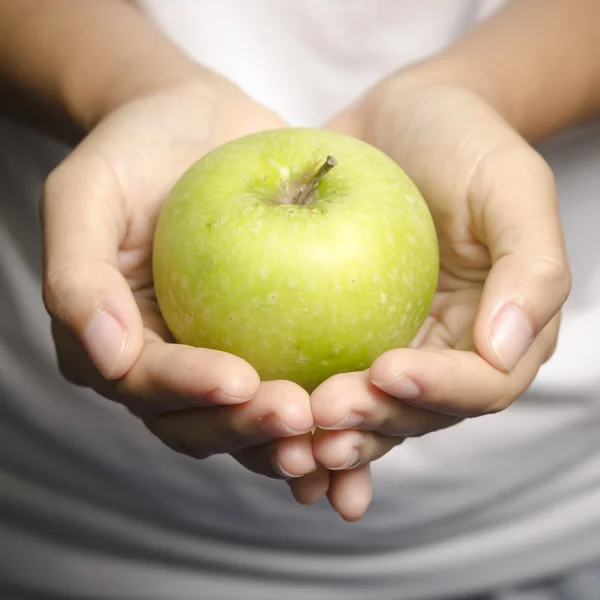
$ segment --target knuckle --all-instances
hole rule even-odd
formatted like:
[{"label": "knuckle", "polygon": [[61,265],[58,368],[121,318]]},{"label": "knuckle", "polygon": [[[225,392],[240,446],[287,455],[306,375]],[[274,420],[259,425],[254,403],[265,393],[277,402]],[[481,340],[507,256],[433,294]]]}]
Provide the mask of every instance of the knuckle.
[{"label": "knuckle", "polygon": [[42,287],[42,295],[44,304],[48,313],[52,316],[60,319],[61,307],[65,298],[68,298],[73,289],[73,282],[67,269],[59,269],[59,270],[47,272],[45,276]]},{"label": "knuckle", "polygon": [[567,262],[564,263],[563,268],[560,277],[559,290],[560,294],[561,304],[568,298],[571,292],[572,288],[572,274]]},{"label": "knuckle", "polygon": [[568,262],[561,252],[560,256],[548,258],[538,260],[534,268],[534,275],[546,291],[547,290],[556,298],[558,303],[562,305],[569,295],[572,287],[572,276]]},{"label": "knuckle", "polygon": [[557,199],[557,191],[556,178],[553,169],[540,152],[528,146],[522,148],[522,152],[518,156],[513,164],[518,171],[520,173],[534,179],[542,185],[547,191],[551,198]]},{"label": "knuckle", "polygon": [[[568,297],[572,286],[572,278],[565,247],[562,239],[554,239],[548,241],[549,248],[548,257],[539,260],[536,266],[536,274],[542,284],[554,292],[561,303]],[[544,182],[549,194],[557,204],[556,181],[555,176],[551,167],[539,153],[534,151],[532,155],[533,159],[532,167],[539,181]]]},{"label": "knuckle", "polygon": [[539,178],[554,189],[556,189],[556,178],[553,170],[549,164],[537,150],[531,150],[532,166],[536,171]]},{"label": "knuckle", "polygon": [[46,270],[42,284],[42,300],[47,311],[51,316],[59,321],[72,322],[77,315],[73,313],[76,306],[82,306],[75,301],[90,298],[89,285],[89,276],[81,264],[73,263]]},{"label": "knuckle", "polygon": [[540,340],[544,344],[546,348],[541,360],[541,363],[545,363],[552,357],[556,350],[558,345],[559,331],[562,317],[562,313],[558,312],[555,316],[542,331],[539,336]]}]

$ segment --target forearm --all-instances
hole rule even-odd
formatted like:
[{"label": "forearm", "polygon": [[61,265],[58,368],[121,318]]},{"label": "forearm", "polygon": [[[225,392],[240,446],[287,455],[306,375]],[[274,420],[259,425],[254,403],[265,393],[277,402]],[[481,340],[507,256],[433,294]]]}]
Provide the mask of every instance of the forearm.
[{"label": "forearm", "polygon": [[58,122],[70,129],[70,134],[87,132],[106,113],[129,99],[158,87],[193,78],[210,80],[212,75],[197,65],[160,33],[150,20],[130,2],[119,0],[0,0],[0,103],[4,111],[39,121],[39,114],[44,114],[50,127]]},{"label": "forearm", "polygon": [[576,122],[587,119],[600,113],[600,2],[596,0],[513,0],[502,11],[471,31],[440,55],[412,69],[412,76],[463,85],[483,97],[493,106],[528,140],[537,141],[547,137]]}]

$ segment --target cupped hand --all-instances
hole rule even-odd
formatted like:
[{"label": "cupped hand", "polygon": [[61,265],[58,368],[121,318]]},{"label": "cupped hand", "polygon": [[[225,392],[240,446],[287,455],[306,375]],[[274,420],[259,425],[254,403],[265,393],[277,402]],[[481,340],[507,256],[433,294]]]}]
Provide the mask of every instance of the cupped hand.
[{"label": "cupped hand", "polygon": [[[382,149],[406,170],[423,194],[434,217],[440,245],[440,275],[436,297],[426,323],[409,348],[393,350],[376,359],[369,371],[336,375],[314,391],[310,400],[317,427],[313,445],[315,459],[332,472],[327,494],[334,508],[346,519],[360,519],[371,500],[369,464],[411,436],[418,436],[456,424],[460,420],[504,410],[529,387],[543,362],[552,354],[557,338],[560,310],[570,290],[570,275],[559,217],[553,173],[544,161],[483,99],[464,89],[447,85],[405,85],[400,75],[384,81],[330,123],[329,127],[360,138]],[[309,480],[293,483],[297,496],[311,492]]]},{"label": "cupped hand", "polygon": [[158,213],[173,184],[185,169],[216,145],[254,131],[286,126],[280,119],[227,82],[217,84],[195,81],[162,88],[121,106],[105,117],[47,179],[41,205],[44,239],[44,300],[53,322],[53,331],[61,372],[72,382],[94,388],[101,395],[124,404],[140,417],[161,440],[175,450],[200,458],[227,452],[250,470],[273,477],[302,476],[315,471],[310,432],[313,422],[308,394],[295,384],[285,381],[261,383],[255,370],[246,361],[226,353],[176,344],[169,334],[157,306],[152,281],[152,240]]}]

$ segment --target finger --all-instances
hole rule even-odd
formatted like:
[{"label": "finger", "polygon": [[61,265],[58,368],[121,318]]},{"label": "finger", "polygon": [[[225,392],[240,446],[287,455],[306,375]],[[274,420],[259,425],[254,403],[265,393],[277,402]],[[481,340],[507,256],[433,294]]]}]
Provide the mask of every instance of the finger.
[{"label": "finger", "polygon": [[232,453],[247,447],[262,445],[274,439],[297,436],[309,432],[313,426],[313,422],[308,395],[300,386],[288,381],[273,381],[262,383],[255,397],[251,401],[236,405],[194,409],[164,414],[150,421],[148,425],[157,436],[171,448],[198,458],[204,458],[213,454]]},{"label": "finger", "polygon": [[246,402],[255,396],[259,390],[260,380],[258,374],[245,360],[224,352],[175,344],[170,344],[157,339],[146,343],[137,361],[125,376],[116,383],[118,398],[126,404],[135,403],[151,414],[157,414],[169,411],[220,404],[235,404]]},{"label": "finger", "polygon": [[509,373],[498,370],[477,353],[469,351],[429,349],[398,349],[385,353],[374,362],[370,370],[370,377],[373,384],[384,392],[414,406],[448,415],[464,418],[497,412],[505,409],[526,390],[533,380],[556,336],[558,321],[557,316],[545,328],[516,367]]},{"label": "finger", "polygon": [[338,431],[329,431],[317,429],[313,439],[313,452],[315,460],[329,470],[336,471],[349,470],[378,459],[385,455],[393,448],[403,442],[405,438],[392,437],[369,431],[350,430]]},{"label": "finger", "polygon": [[333,472],[330,474],[331,479],[329,489],[327,496],[332,506],[340,515],[345,521],[358,521],[363,517],[372,499],[372,486],[370,466],[368,465],[362,465],[353,470]]},{"label": "finger", "polygon": [[102,395],[123,404],[140,416],[146,418],[169,412],[197,407],[233,404],[248,401],[256,395],[260,382],[257,372],[244,360],[223,352],[164,343],[155,335],[147,342],[135,364],[124,377],[116,381],[107,381],[99,373],[70,331],[54,320],[52,330],[56,347],[59,367],[63,376],[76,385],[90,386]]},{"label": "finger", "polygon": [[351,429],[373,430],[386,435],[401,437],[412,436],[444,428],[456,423],[456,418],[422,409],[402,402],[396,397],[387,393],[371,382],[369,371],[363,371],[336,375],[327,380],[316,389],[311,396],[311,406],[317,427],[330,430]]},{"label": "finger", "polygon": [[330,479],[330,473],[322,465],[317,465],[317,468],[312,472],[300,478],[289,480],[288,483],[294,497],[300,504],[307,505],[312,505],[316,503],[326,495],[329,487]]},{"label": "finger", "polygon": [[[492,152],[483,159],[472,180],[469,196],[473,212],[476,235],[489,249],[493,265],[485,284],[480,306],[474,327],[473,336],[478,352],[494,366],[505,371],[512,370],[537,336],[557,313],[569,294],[571,281],[565,246],[560,222],[554,178],[550,169],[541,157],[524,145],[519,151],[511,147],[505,152]],[[505,175],[498,181],[499,174]]]},{"label": "finger", "polygon": [[121,193],[118,183],[98,156],[78,156],[77,151],[51,174],[46,183],[41,202],[44,250],[44,301],[50,315],[70,330],[80,342],[103,377],[110,379],[121,377],[135,363],[143,344],[143,328],[140,314],[128,284],[118,269],[118,251],[125,234],[126,224]]},{"label": "finger", "polygon": [[103,387],[109,383],[99,372],[89,358],[78,339],[74,335],[67,327],[52,318],[51,323],[51,331],[56,351],[58,366],[60,372],[63,377],[72,383],[79,386],[88,386],[94,388]]},{"label": "finger", "polygon": [[279,439],[262,446],[248,448],[232,453],[234,459],[253,472],[273,478],[282,479],[289,479],[300,478],[316,470],[317,465],[312,453],[312,433],[308,433],[290,438]]}]

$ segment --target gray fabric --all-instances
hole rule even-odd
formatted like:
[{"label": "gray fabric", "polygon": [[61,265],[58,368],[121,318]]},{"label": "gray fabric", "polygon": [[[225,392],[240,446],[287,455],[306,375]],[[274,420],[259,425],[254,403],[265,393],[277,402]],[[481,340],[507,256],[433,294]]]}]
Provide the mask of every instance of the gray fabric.
[{"label": "gray fabric", "polygon": [[[125,411],[87,392],[67,385],[58,375],[40,295],[40,250],[36,200],[45,175],[65,150],[11,125],[0,123],[0,303],[0,537],[0,599],[56,598],[62,600],[278,600],[301,597],[305,600],[426,600],[463,590],[467,594],[502,584],[559,572],[597,558],[600,539],[599,517],[598,413],[594,399],[571,388],[567,398],[561,389],[533,391],[514,410],[402,446],[402,451],[376,463],[374,506],[362,523],[346,525],[323,503],[310,509],[296,506],[280,483],[256,478],[225,458],[198,463],[168,451]],[[575,264],[574,310],[585,310],[591,280],[584,264],[600,255],[588,249],[598,239],[585,232],[596,224],[596,183],[589,171],[600,154],[593,131],[579,142],[579,155],[567,147],[554,153],[560,185],[567,185],[566,217]],[[465,434],[477,444],[477,463],[460,453]],[[493,443],[510,438],[512,451],[526,443],[518,454],[499,453]],[[563,583],[553,589],[579,589],[581,584]],[[576,189],[568,183],[583,179],[588,187]]]},{"label": "gray fabric", "polygon": [[[574,288],[563,318],[564,328],[558,351],[523,399],[504,413],[464,423],[440,433],[410,441],[374,464],[374,502],[363,522],[345,524],[324,501],[311,508],[296,506],[284,484],[252,475],[225,456],[199,462],[177,455],[158,442],[126,411],[62,380],[57,372],[48,321],[40,299],[40,233],[36,205],[40,187],[47,172],[66,151],[13,125],[0,122],[0,533],[0,600],[300,600],[443,600],[462,594],[457,600],[472,600],[469,595],[543,577],[545,582],[519,586],[483,600],[514,600],[506,594],[521,594],[520,600],[570,600],[599,600],[597,580],[592,574],[546,579],[600,558],[600,383],[595,340],[590,334],[600,316],[600,237],[596,234],[600,216],[600,130],[585,129],[576,140],[557,142],[544,150],[557,174],[569,250],[573,262]],[[189,24],[192,50],[234,80],[251,85],[259,100],[280,102],[284,117],[299,124],[313,123],[362,90],[365,80],[383,75],[372,70],[432,52],[451,33],[438,0],[438,26],[425,18],[369,29],[356,7],[370,2],[337,2],[336,15],[345,7],[349,21],[339,18],[335,25],[354,24],[361,44],[340,46],[338,39],[353,40],[352,27],[319,29],[307,25],[305,39],[312,58],[319,42],[325,59],[318,61],[326,86],[313,86],[301,60],[273,70],[269,61],[302,42],[278,15],[287,11],[272,10],[256,16],[267,1],[246,3],[242,0],[156,2],[167,14],[177,7],[224,11],[224,19],[181,19],[171,23],[176,41],[186,40],[179,26]],[[281,45],[266,35],[242,44],[237,24],[244,23],[242,7],[271,32],[285,32]],[[403,5],[421,14],[425,3],[406,1]],[[314,14],[321,23],[323,2],[313,0]],[[391,53],[385,59],[379,50],[385,38]],[[386,21],[378,11],[370,11],[379,23]],[[389,0],[389,10],[402,3]],[[376,53],[364,52],[369,43]]]},{"label": "gray fabric", "polygon": [[[600,563],[595,563],[587,567],[559,577],[539,582],[531,583],[492,593],[473,597],[464,600],[600,600]],[[454,600],[463,600],[459,597]]]}]

